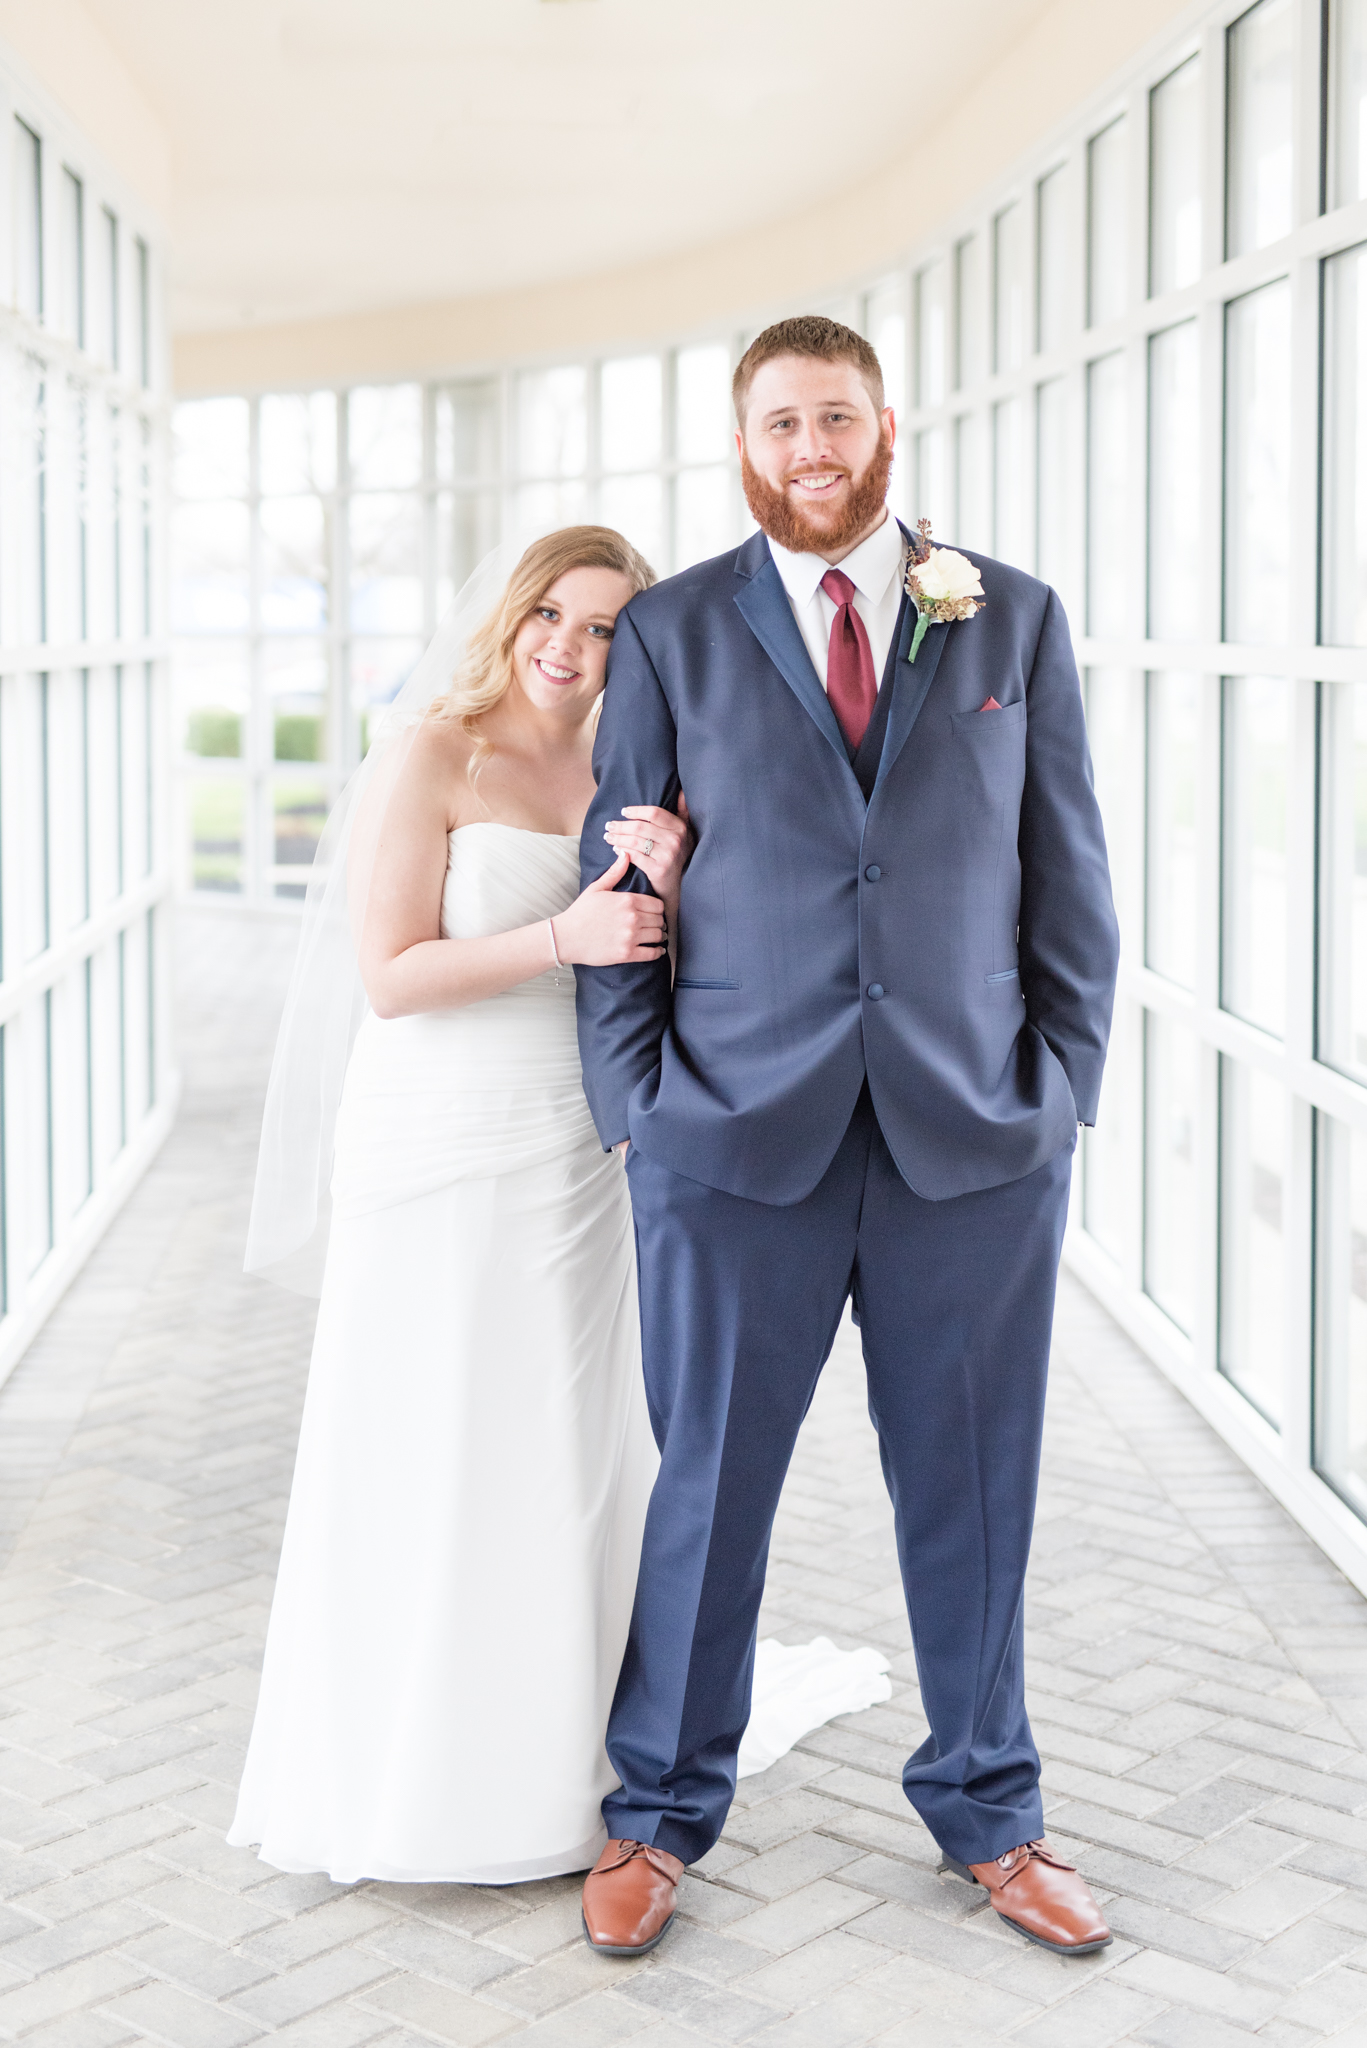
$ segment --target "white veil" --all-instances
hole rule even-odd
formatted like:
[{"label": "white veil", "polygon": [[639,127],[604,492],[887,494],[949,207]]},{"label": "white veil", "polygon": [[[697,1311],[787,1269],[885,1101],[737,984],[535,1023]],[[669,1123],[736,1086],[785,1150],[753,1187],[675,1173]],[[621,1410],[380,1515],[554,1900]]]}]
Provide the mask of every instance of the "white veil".
[{"label": "white veil", "polygon": [[347,1064],[367,1006],[353,938],[363,913],[376,829],[424,715],[434,700],[445,695],[475,630],[489,615],[531,536],[502,544],[484,559],[461,589],[415,668],[380,720],[367,754],[333,805],[319,842],[307,890],[300,937],[268,1084],[244,1267],[304,1294],[320,1294],[327,1245],[335,1126]]}]

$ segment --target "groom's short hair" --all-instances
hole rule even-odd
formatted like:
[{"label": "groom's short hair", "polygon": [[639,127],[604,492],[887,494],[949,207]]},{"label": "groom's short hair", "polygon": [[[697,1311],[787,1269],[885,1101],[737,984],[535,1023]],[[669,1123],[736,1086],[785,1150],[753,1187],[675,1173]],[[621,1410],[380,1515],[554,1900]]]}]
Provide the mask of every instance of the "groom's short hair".
[{"label": "groom's short hair", "polygon": [[853,364],[863,378],[877,412],[885,405],[882,371],[877,354],[865,338],[849,327],[821,315],[805,314],[780,321],[762,331],[748,347],[737,366],[733,379],[733,399],[737,420],[742,429],[750,385],[759,368],[768,361],[788,355]]}]

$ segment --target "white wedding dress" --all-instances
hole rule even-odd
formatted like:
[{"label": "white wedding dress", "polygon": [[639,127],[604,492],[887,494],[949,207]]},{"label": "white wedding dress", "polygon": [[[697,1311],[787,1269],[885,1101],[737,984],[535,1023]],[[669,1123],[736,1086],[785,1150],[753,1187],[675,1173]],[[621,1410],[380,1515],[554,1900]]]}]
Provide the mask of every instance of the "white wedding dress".
[{"label": "white wedding dress", "polygon": [[[257,1712],[230,1842],[256,1845],[275,1868],[404,1881],[514,1882],[590,1867],[606,1839],[598,1804],[616,1783],[602,1741],[630,1619],[645,1510],[657,1463],[642,1387],[631,1212],[622,1161],[602,1150],[583,1094],[570,969],[458,1010],[363,1023],[347,1074],[337,1134],[327,1269]],[[515,928],[563,911],[579,892],[578,842],[487,822],[452,832],[442,911],[443,935],[466,938]]]},{"label": "white wedding dress", "polygon": [[[346,1076],[336,1135],[331,1229],[307,1397],[254,1725],[229,1843],[255,1846],[272,1867],[354,1881],[510,1883],[590,1868],[606,1841],[599,1802],[617,1783],[603,1740],[630,1619],[645,1512],[658,1461],[643,1390],[631,1211],[622,1161],[602,1151],[582,1089],[571,969],[457,1010],[362,1023]],[[490,935],[557,914],[579,893],[578,840],[481,822],[451,833],[440,924],[446,937]],[[755,1712],[740,1759],[741,1776],[764,1768],[813,1725],[888,1697],[885,1658],[820,1642],[799,1650],[759,1645]]]}]

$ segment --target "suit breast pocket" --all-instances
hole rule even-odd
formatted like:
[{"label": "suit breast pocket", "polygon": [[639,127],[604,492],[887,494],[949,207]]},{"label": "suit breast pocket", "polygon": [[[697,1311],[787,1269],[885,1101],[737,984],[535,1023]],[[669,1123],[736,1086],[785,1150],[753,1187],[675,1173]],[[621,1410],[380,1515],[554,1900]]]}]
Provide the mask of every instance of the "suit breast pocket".
[{"label": "suit breast pocket", "polygon": [[951,721],[955,744],[952,751],[958,774],[975,793],[993,805],[1018,805],[1024,782],[1026,733],[1026,706],[1022,699],[994,711],[975,711],[953,715]]}]

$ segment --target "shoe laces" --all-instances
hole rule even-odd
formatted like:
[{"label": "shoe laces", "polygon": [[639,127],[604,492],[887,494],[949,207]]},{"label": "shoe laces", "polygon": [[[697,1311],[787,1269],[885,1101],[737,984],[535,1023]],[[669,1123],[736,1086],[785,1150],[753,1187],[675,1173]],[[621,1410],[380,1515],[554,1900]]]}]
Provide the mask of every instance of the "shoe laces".
[{"label": "shoe laces", "polygon": [[620,1869],[636,1857],[643,1857],[656,1873],[674,1882],[674,1874],[663,1858],[663,1854],[650,1845],[624,1839],[618,1843],[618,1852],[612,1862],[601,1867],[603,1872]]},{"label": "shoe laces", "polygon": [[1043,1839],[1016,1847],[994,1860],[1003,1873],[1002,1882],[1004,1886],[1027,1869],[1032,1860],[1038,1860],[1050,1867],[1070,1873],[1075,1869],[1051,1853]]}]

